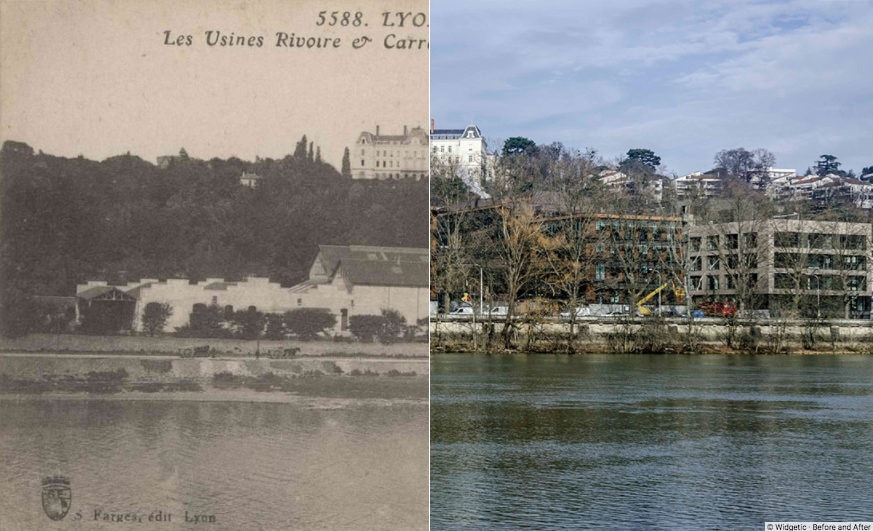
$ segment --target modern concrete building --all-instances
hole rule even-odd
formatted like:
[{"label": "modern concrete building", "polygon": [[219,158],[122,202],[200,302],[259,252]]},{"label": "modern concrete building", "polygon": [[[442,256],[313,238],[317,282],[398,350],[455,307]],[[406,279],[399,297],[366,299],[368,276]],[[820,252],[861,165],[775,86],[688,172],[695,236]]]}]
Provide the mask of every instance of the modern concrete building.
[{"label": "modern concrete building", "polygon": [[428,137],[424,128],[403,126],[403,134],[384,135],[377,124],[375,133],[366,131],[361,133],[350,151],[350,160],[353,179],[390,179],[413,178],[418,179],[427,178],[429,170]]},{"label": "modern concrete building", "polygon": [[710,302],[735,302],[740,310],[768,310],[772,316],[823,317],[869,317],[873,282],[873,225],[866,223],[774,219],[731,223],[691,225],[688,231],[688,252],[689,288],[695,304]]}]

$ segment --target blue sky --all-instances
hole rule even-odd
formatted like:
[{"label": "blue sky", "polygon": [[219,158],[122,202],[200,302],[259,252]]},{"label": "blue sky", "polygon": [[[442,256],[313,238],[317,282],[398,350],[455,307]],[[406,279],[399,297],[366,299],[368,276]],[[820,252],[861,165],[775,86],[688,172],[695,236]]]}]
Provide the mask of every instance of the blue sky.
[{"label": "blue sky", "polygon": [[711,169],[715,152],[732,148],[767,148],[776,155],[776,167],[803,171],[824,153],[835,155],[846,170],[873,165],[873,2],[866,0],[844,1],[798,0],[752,2],[732,0],[697,1],[679,0],[552,1],[436,0],[431,1],[431,113],[437,128],[459,128],[475,122],[495,149],[508,137],[525,136],[539,143],[561,142],[569,148],[593,148],[608,161],[615,160],[631,148],[650,148],[660,156],[667,175]]}]

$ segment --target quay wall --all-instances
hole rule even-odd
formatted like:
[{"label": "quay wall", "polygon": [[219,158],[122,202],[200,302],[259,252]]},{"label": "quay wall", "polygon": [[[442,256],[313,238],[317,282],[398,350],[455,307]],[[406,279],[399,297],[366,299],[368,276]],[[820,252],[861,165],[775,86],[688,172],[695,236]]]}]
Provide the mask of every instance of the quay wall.
[{"label": "quay wall", "polygon": [[58,355],[15,353],[0,354],[0,376],[14,380],[43,380],[53,378],[87,378],[89,374],[125,371],[125,380],[138,383],[155,382],[169,383],[183,380],[208,381],[218,373],[227,373],[237,376],[257,377],[270,373],[280,376],[294,377],[309,376],[314,374],[347,376],[359,374],[382,375],[397,374],[414,375],[427,375],[429,368],[427,359],[330,358],[326,357],[290,359],[281,360],[259,359],[183,358],[123,356],[77,355]]},{"label": "quay wall", "polygon": [[116,353],[126,353],[178,355],[184,351],[208,345],[210,352],[220,355],[239,357],[254,357],[257,351],[262,357],[272,353],[278,353],[290,348],[300,348],[299,354],[305,356],[415,357],[427,358],[428,354],[427,342],[386,344],[378,343],[344,342],[324,340],[308,341],[280,340],[259,340],[182,338],[169,336],[98,336],[78,334],[33,334],[17,338],[0,338],[0,351],[35,352]]},{"label": "quay wall", "polygon": [[[798,320],[788,321],[765,321],[739,321],[734,331],[754,334],[763,339],[779,334],[793,344],[799,343],[804,334],[814,333],[817,341],[847,345],[873,345],[873,320],[833,320],[814,324]],[[604,345],[608,336],[617,332],[634,333],[650,322],[645,319],[591,319],[583,318],[576,323],[577,335],[596,345]],[[680,319],[666,319],[663,323],[668,334],[677,337],[688,334],[694,334],[701,340],[708,343],[719,343],[731,331],[728,323],[723,319],[705,318],[691,321]],[[505,323],[501,320],[495,320],[490,323],[455,318],[438,322],[431,320],[430,327],[431,340],[473,337],[474,332],[480,335],[491,333],[499,336]],[[520,321],[516,324],[515,334],[521,339],[532,327],[539,338],[555,337],[566,337],[570,331],[569,323],[554,320],[537,323],[533,325]]]}]

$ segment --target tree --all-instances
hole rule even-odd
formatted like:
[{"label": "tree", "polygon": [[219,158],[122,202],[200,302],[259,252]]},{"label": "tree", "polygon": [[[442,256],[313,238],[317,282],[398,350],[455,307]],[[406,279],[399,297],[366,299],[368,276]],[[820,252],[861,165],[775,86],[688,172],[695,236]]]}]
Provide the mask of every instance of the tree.
[{"label": "tree", "polygon": [[384,319],[379,335],[380,342],[388,344],[392,343],[402,336],[406,328],[406,320],[397,310],[391,309],[383,309],[381,315]]},{"label": "tree", "polygon": [[315,339],[326,330],[334,327],[337,322],[336,316],[326,309],[320,308],[298,308],[285,313],[284,320],[288,330],[302,340],[311,340]]},{"label": "tree", "polygon": [[162,331],[173,311],[172,306],[168,303],[150,302],[144,307],[142,318],[142,324],[143,330],[152,336]]},{"label": "tree", "polygon": [[365,342],[372,342],[375,337],[379,336],[382,330],[386,320],[383,315],[353,315],[349,317],[349,329],[354,336],[359,340]]},{"label": "tree", "polygon": [[625,159],[620,162],[620,169],[623,171],[631,171],[635,170],[650,174],[654,174],[661,163],[661,159],[653,151],[648,149],[635,148],[629,150]]},{"label": "tree", "polygon": [[346,147],[343,154],[341,166],[341,175],[346,178],[351,178],[352,174],[351,173],[350,152],[348,147]]},{"label": "tree", "polygon": [[837,157],[829,154],[820,155],[820,159],[816,163],[816,175],[823,176],[830,174],[835,174],[839,175],[842,173],[839,169],[841,163],[837,161]]},{"label": "tree", "polygon": [[742,148],[737,148],[719,151],[714,157],[714,162],[717,168],[723,169],[728,176],[742,179],[747,182],[751,182],[755,176],[762,177],[766,177],[766,171],[775,164],[775,156],[769,151],[763,148],[758,148],[751,151]]},{"label": "tree", "polygon": [[525,137],[511,137],[504,142],[502,154],[504,155],[515,154],[532,154],[537,150],[537,146],[535,142]]},{"label": "tree", "polygon": [[272,313],[266,315],[266,325],[264,335],[266,339],[275,340],[280,340],[285,338],[286,327],[285,324],[285,319],[284,315]]},{"label": "tree", "polygon": [[223,325],[225,321],[222,310],[218,305],[214,304],[207,306],[204,304],[195,304],[192,312],[189,316],[189,324],[186,330],[181,331],[186,335],[194,337],[204,337],[209,338],[226,337],[230,335],[226,328]]},{"label": "tree", "polygon": [[542,273],[542,244],[541,219],[537,218],[532,207],[516,199],[508,201],[496,208],[496,236],[493,240],[493,257],[504,285],[508,302],[507,314],[501,334],[505,348],[509,349],[512,345],[513,318],[517,312],[517,301],[520,293],[534,281]]},{"label": "tree", "polygon": [[307,154],[308,141],[306,135],[304,134],[301,139],[296,145],[294,153],[294,158],[302,159],[306,158]]},{"label": "tree", "polygon": [[602,183],[592,176],[594,152],[589,150],[585,155],[574,153],[556,160],[550,171],[560,182],[558,195],[561,209],[566,215],[544,222],[544,255],[547,268],[545,280],[555,294],[566,298],[570,313],[567,346],[569,352],[575,352],[575,329],[577,317],[575,309],[585,297],[584,288],[591,287],[597,246],[594,242],[595,226],[603,197]]},{"label": "tree", "polygon": [[263,313],[258,311],[254,306],[250,306],[247,310],[234,312],[234,322],[237,328],[239,336],[244,339],[257,339],[263,332],[265,320]]}]

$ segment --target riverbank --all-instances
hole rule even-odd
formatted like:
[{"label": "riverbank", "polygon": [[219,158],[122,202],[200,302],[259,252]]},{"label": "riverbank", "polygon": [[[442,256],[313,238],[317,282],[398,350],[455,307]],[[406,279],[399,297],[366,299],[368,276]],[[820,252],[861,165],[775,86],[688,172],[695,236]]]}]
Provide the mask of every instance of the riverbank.
[{"label": "riverbank", "polygon": [[572,335],[569,323],[557,321],[529,323],[520,321],[512,328],[508,348],[502,335],[503,321],[480,323],[457,319],[430,323],[430,353],[451,352],[475,352],[492,353],[505,352],[597,354],[602,353],[670,353],[695,354],[716,353],[785,354],[873,354],[873,322],[855,320],[823,321],[734,321],[722,319],[699,319],[619,318],[615,319],[584,319],[575,324]]},{"label": "riverbank", "polygon": [[78,393],[94,396],[133,397],[158,396],[168,399],[201,395],[198,399],[236,400],[250,398],[252,393],[287,395],[287,400],[297,396],[330,398],[427,400],[428,390],[428,359],[304,357],[286,360],[215,358],[164,358],[152,356],[86,355],[39,353],[1,353],[0,358],[0,395],[13,396],[41,395],[47,396],[59,393]]},{"label": "riverbank", "polygon": [[0,351],[15,352],[98,353],[177,356],[205,348],[210,355],[241,357],[264,357],[284,355],[286,351],[299,350],[298,354],[303,356],[352,357],[422,358],[428,357],[428,344],[424,342],[383,344],[325,340],[306,341],[284,340],[258,340],[182,338],[171,336],[101,336],[78,334],[31,334],[17,338],[0,338]]}]

